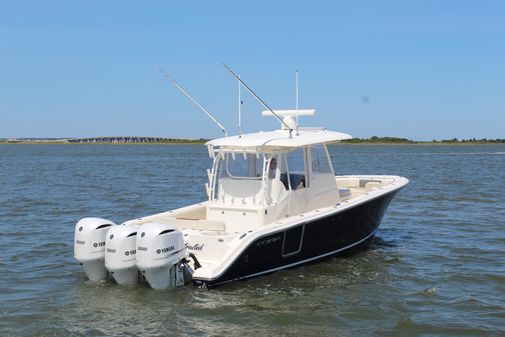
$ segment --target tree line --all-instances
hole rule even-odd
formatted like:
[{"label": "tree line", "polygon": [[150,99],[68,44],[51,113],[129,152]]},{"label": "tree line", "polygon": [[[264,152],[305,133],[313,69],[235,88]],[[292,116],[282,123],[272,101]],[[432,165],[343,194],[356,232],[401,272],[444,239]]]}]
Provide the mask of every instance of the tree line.
[{"label": "tree line", "polygon": [[369,138],[355,138],[348,140],[341,141],[344,143],[381,143],[404,144],[408,144],[431,143],[473,143],[477,144],[498,143],[505,143],[505,139],[490,139],[486,138],[476,139],[477,138],[461,139],[456,138],[448,139],[437,140],[427,141],[416,141],[405,138],[393,137],[383,137],[373,136]]}]

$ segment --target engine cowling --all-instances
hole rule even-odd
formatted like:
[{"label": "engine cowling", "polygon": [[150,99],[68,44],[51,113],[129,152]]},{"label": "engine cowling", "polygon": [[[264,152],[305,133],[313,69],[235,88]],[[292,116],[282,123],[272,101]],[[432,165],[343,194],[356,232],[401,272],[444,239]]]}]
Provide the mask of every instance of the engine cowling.
[{"label": "engine cowling", "polygon": [[108,219],[95,218],[82,218],[75,226],[74,245],[74,257],[82,266],[87,276],[90,281],[99,281],[108,278],[108,272],[104,265],[105,255],[105,240],[108,230],[116,224]]},{"label": "engine cowling", "polygon": [[185,256],[185,247],[182,232],[172,225],[155,223],[146,223],[139,228],[137,238],[137,266],[152,288],[157,289],[165,289],[170,287],[181,286],[185,284],[184,269],[179,265]]},{"label": "engine cowling", "polygon": [[105,241],[105,266],[115,280],[119,284],[136,284],[138,281],[138,270],[136,264],[136,243],[138,226],[134,225],[120,225],[111,227],[107,233]]}]

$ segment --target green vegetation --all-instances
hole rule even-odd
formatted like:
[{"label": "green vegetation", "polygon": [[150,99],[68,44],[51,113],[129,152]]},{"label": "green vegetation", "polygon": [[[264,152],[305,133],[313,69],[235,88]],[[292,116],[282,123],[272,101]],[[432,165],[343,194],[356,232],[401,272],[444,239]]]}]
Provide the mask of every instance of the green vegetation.
[{"label": "green vegetation", "polygon": [[418,143],[418,142],[404,138],[388,137],[382,137],[372,136],[374,137],[366,138],[355,138],[348,140],[342,141],[342,143],[351,143],[351,144],[355,143],[359,144],[364,143],[386,143],[397,144],[414,143]]},{"label": "green vegetation", "polygon": [[348,140],[343,141],[340,143],[349,144],[491,144],[498,143],[505,144],[505,139],[485,139],[487,138],[479,139],[474,138],[470,139],[463,139],[459,140],[458,138],[439,140],[425,141],[416,141],[404,138],[390,137],[381,137],[373,136],[369,138],[355,138]]}]

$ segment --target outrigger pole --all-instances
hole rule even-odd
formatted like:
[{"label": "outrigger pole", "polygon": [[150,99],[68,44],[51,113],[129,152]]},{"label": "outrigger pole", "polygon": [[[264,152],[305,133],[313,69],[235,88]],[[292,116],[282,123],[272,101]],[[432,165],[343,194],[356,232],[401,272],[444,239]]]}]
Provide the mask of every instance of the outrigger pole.
[{"label": "outrigger pole", "polygon": [[240,77],[235,74],[227,65],[223,63],[223,66],[241,83],[258,101],[276,117],[289,131],[290,138],[292,138],[292,133],[293,129],[288,126],[272,109],[250,88],[247,84],[242,81]]},{"label": "outrigger pole", "polygon": [[181,86],[167,73],[160,67],[158,67],[158,68],[165,78],[171,82],[177,88],[184,94],[196,105],[213,121],[219,126],[224,133],[225,138],[227,136],[227,132],[224,126],[215,119],[214,116],[205,109]]}]

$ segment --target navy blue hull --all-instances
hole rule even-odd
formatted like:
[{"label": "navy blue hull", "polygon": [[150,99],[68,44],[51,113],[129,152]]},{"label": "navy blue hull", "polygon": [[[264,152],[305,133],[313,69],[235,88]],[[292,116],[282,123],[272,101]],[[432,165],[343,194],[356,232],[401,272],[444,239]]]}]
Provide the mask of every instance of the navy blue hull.
[{"label": "navy blue hull", "polygon": [[329,216],[313,221],[297,224],[290,228],[261,237],[248,246],[241,254],[219,278],[210,281],[196,280],[192,281],[197,285],[204,284],[209,287],[244,278],[251,277],[310,262],[323,258],[345,252],[360,245],[365,244],[372,238],[379,225],[386,210],[397,191],[392,192],[346,210],[337,212]]}]

